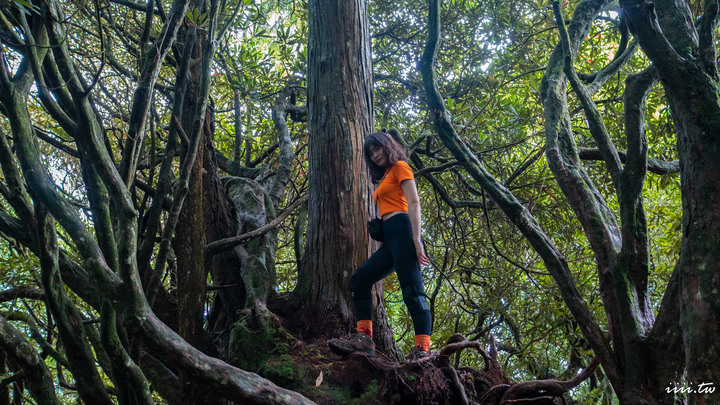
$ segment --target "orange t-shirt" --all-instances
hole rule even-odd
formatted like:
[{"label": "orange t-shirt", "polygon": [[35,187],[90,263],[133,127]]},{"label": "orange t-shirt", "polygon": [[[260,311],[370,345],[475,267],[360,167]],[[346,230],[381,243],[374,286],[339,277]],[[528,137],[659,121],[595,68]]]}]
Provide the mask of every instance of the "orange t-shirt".
[{"label": "orange t-shirt", "polygon": [[382,181],[373,194],[373,198],[379,210],[380,216],[396,211],[408,211],[408,204],[401,186],[402,181],[407,180],[414,180],[414,175],[409,165],[404,161],[398,161],[393,167],[388,170],[384,176]]}]

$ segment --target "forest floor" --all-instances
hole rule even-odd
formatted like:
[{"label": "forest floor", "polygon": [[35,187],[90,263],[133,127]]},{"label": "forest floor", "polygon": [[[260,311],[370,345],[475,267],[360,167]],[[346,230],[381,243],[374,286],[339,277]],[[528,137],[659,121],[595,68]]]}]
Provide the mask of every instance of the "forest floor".
[{"label": "forest floor", "polygon": [[[415,361],[399,361],[394,357],[376,349],[374,356],[361,353],[352,353],[343,357],[333,353],[327,343],[328,337],[314,336],[310,339],[302,339],[302,330],[313,322],[303,317],[306,311],[292,306],[290,300],[278,299],[272,301],[268,308],[256,307],[255,311],[246,312],[245,321],[241,321],[244,336],[239,336],[238,341],[248,342],[241,350],[245,352],[241,357],[265,358],[262,364],[256,363],[249,368],[280,386],[299,392],[320,405],[418,404],[452,404],[497,403],[487,394],[499,390],[501,394],[511,385],[497,361],[496,350],[492,346],[489,355],[478,341],[468,341],[464,336],[455,335],[438,351],[425,358]],[[481,355],[484,361],[484,370],[453,366],[450,359],[465,349],[469,349]],[[258,353],[270,347],[270,351],[263,355]]]},{"label": "forest floor", "polygon": [[317,403],[326,405],[337,404],[365,405],[372,404],[446,404],[495,403],[490,397],[480,402],[481,397],[487,393],[494,387],[508,387],[510,382],[499,367],[491,367],[487,370],[478,370],[467,368],[454,369],[450,364],[450,356],[435,354],[417,361],[399,362],[378,351],[372,356],[362,353],[353,353],[346,356],[340,356],[332,352],[326,344],[318,342],[307,345],[300,343],[292,350],[292,363],[295,370],[303,370],[296,374],[304,383],[289,387],[300,392]]},{"label": "forest floor", "polygon": [[[271,310],[261,305],[244,311],[232,332],[235,341],[244,343],[234,347],[234,364],[242,369],[253,371],[283,387],[300,393],[320,405],[422,404],[457,405],[486,404],[490,405],[523,404],[562,404],[562,395],[590,376],[599,364],[597,358],[579,374],[569,381],[539,380],[510,382],[498,362],[496,349],[492,343],[487,352],[479,341],[470,341],[460,334],[454,335],[433,354],[417,361],[399,361],[377,349],[374,356],[358,352],[343,356],[333,353],[322,336],[316,336],[309,340],[299,339],[298,326],[303,323],[300,316],[289,316],[288,307],[280,308],[276,303]],[[464,350],[474,351],[482,357],[484,365],[482,370],[454,365],[452,360]],[[282,318],[278,313],[287,315]]]}]

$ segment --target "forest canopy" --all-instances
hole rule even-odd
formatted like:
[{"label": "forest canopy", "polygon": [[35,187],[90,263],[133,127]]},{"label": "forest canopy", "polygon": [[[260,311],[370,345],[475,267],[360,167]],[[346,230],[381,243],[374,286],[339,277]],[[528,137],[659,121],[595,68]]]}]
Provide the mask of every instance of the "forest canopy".
[{"label": "forest canopy", "polygon": [[[227,0],[6,0],[0,10],[0,403],[94,404],[207,403],[398,403],[422,392],[427,402],[510,403],[526,398],[553,403],[656,404],[720,402],[712,384],[720,384],[719,216],[720,96],[716,52],[718,1],[606,0],[535,1]],[[433,322],[433,343],[440,384],[423,391],[407,376],[421,371],[404,367],[399,381],[354,379],[340,364],[365,364],[362,359],[331,357],[324,342],[354,329],[348,277],[378,246],[368,238],[365,224],[375,213],[371,183],[361,154],[363,137],[380,130],[390,133],[404,148],[417,183],[422,210],[422,236],[431,265],[422,270]],[[376,285],[377,344],[390,364],[402,364],[413,343],[413,327],[395,274]],[[503,383],[479,382],[482,369],[503,377]],[[479,350],[442,351],[458,339]]]}]

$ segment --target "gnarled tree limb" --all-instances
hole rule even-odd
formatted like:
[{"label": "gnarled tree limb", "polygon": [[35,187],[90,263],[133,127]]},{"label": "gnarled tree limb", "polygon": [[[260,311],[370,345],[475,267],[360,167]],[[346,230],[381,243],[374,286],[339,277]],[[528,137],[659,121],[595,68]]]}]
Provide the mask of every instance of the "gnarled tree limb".
[{"label": "gnarled tree limb", "polygon": [[510,386],[503,396],[500,404],[511,403],[522,403],[519,401],[525,401],[529,403],[540,398],[561,396],[564,393],[574,388],[592,375],[600,363],[600,359],[596,356],[586,368],[579,374],[570,380],[566,381],[561,381],[554,379],[527,381],[515,384]]},{"label": "gnarled tree limb", "polygon": [[422,75],[428,102],[435,129],[443,142],[468,172],[488,193],[493,200],[520,230],[540,256],[557,283],[565,302],[578,322],[594,350],[607,360],[609,368],[608,374],[617,380],[617,376],[612,374],[614,370],[612,351],[595,321],[579,291],[565,259],[552,242],[542,230],[537,222],[524,206],[484,168],[477,158],[460,140],[450,120],[437,86],[434,69],[435,58],[438,50],[440,33],[439,0],[429,0],[429,21],[428,38],[422,58],[418,65]]},{"label": "gnarled tree limb", "polygon": [[24,373],[24,379],[27,383],[27,387],[37,404],[42,405],[59,405],[61,404],[56,395],[52,375],[42,359],[38,354],[30,343],[24,338],[24,334],[19,331],[15,328],[0,314],[0,348],[12,359],[20,366]]},{"label": "gnarled tree limb", "polygon": [[258,237],[274,229],[297,208],[308,200],[309,195],[304,195],[282,211],[277,217],[267,224],[261,227],[237,236],[227,238],[210,243],[206,247],[206,254],[210,257],[224,251],[232,248],[243,243]]},{"label": "gnarled tree limb", "polygon": [[149,49],[144,59],[139,81],[134,94],[127,140],[122,155],[120,166],[120,173],[128,187],[132,182],[143,139],[145,135],[145,127],[153,88],[165,57],[174,42],[178,30],[185,17],[185,13],[190,3],[190,0],[175,0],[172,4],[168,19],[164,23],[161,33]]},{"label": "gnarled tree limb", "polygon": [[[647,159],[647,171],[655,174],[662,175],[677,173],[679,173],[680,169],[679,160],[666,161],[649,157]],[[594,148],[580,148],[578,150],[580,159],[589,161],[598,160],[603,160],[599,150]],[[618,154],[622,163],[626,163],[627,159],[627,151],[617,150]]]}]

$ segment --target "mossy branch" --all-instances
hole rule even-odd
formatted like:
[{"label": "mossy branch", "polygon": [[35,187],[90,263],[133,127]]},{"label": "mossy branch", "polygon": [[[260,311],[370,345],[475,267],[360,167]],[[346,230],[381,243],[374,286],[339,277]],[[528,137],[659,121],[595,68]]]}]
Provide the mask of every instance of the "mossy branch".
[{"label": "mossy branch", "polygon": [[208,258],[218,254],[224,251],[232,248],[238,245],[261,236],[266,233],[274,229],[297,208],[308,200],[309,196],[306,194],[298,199],[285,209],[273,220],[267,224],[261,227],[240,235],[219,240],[211,243],[207,245],[205,250]]},{"label": "mossy branch", "polygon": [[434,70],[435,60],[439,45],[440,29],[439,0],[429,0],[429,18],[428,37],[422,59],[419,63],[429,107],[435,128],[441,140],[466,170],[486,191],[492,199],[518,228],[542,259],[558,285],[564,300],[593,348],[603,359],[611,370],[615,367],[612,351],[578,289],[565,259],[554,244],[543,231],[535,219],[519,201],[487,171],[477,158],[460,139],[449,119],[443,100],[439,92]]},{"label": "mossy branch", "polygon": [[553,1],[553,9],[556,17],[556,21],[560,35],[563,54],[564,66],[564,71],[584,109],[587,120],[589,124],[589,128],[595,142],[603,157],[614,184],[617,186],[618,178],[622,169],[622,164],[616,149],[610,137],[601,115],[592,98],[591,94],[579,78],[573,65],[574,54],[570,45],[570,39],[564,21],[560,6],[558,1]]}]

